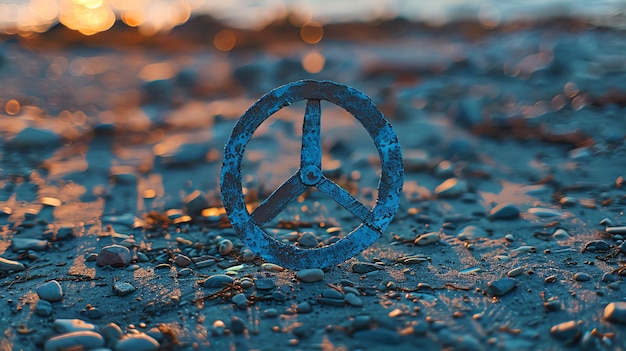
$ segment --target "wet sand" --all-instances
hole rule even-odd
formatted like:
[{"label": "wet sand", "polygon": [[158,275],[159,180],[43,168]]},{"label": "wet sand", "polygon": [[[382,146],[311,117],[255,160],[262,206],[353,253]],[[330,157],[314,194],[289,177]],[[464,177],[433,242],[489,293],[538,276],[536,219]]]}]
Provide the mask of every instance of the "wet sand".
[{"label": "wet sand", "polygon": [[[216,350],[387,350],[396,349],[507,350],[544,349],[620,350],[626,348],[623,283],[624,269],[626,134],[626,46],[619,31],[570,20],[510,24],[490,31],[470,22],[434,28],[399,20],[378,24],[345,24],[326,27],[322,41],[314,45],[303,43],[297,29],[283,23],[259,32],[231,29],[239,42],[231,52],[215,51],[211,38],[224,26],[206,19],[196,19],[170,33],[146,39],[121,26],[87,39],[59,27],[31,39],[8,40],[0,48],[1,105],[0,252],[0,317],[2,350],[58,349],[56,345],[129,349]],[[356,257],[322,272],[297,272],[265,263],[245,249],[224,215],[219,189],[222,149],[237,120],[254,101],[273,88],[300,79],[328,79],[357,88],[369,96],[395,128],[404,153],[405,179],[400,209],[382,237]],[[323,171],[369,207],[376,201],[380,163],[372,140],[351,115],[330,103],[322,103]],[[278,112],[258,129],[247,149],[242,169],[246,199],[252,209],[298,169],[304,104],[300,102]],[[360,224],[351,214],[315,190],[306,193],[264,228],[278,239],[306,247],[331,244]],[[64,328],[62,319],[81,320],[91,325],[74,322]]]}]

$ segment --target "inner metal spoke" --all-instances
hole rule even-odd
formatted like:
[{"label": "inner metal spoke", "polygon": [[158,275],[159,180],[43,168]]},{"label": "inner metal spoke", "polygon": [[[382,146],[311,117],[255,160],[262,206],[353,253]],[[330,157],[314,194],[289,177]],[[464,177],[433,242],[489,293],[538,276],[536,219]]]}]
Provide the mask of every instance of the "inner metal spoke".
[{"label": "inner metal spoke", "polygon": [[307,103],[304,119],[302,137],[301,169],[307,166],[314,166],[321,169],[321,149],[320,126],[321,113],[320,104],[320,100],[310,99]]},{"label": "inner metal spoke", "polygon": [[325,177],[324,176],[316,186],[317,189],[338,203],[361,221],[365,223],[370,213],[370,210],[346,190],[335,183],[331,180]]},{"label": "inner metal spoke", "polygon": [[251,215],[252,219],[259,225],[262,225],[275,217],[287,207],[291,201],[292,201],[309,188],[301,182],[299,172],[296,172],[286,181],[263,201],[253,212]]}]

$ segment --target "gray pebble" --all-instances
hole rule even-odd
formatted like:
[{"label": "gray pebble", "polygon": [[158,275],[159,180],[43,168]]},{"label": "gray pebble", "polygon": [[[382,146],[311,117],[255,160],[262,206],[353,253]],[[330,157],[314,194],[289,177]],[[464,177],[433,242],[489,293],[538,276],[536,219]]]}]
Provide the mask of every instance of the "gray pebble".
[{"label": "gray pebble", "polygon": [[604,318],[612,322],[623,324],[626,324],[626,302],[621,301],[619,302],[612,302],[607,305],[604,310]]},{"label": "gray pebble", "polygon": [[296,305],[296,312],[300,314],[302,314],[311,313],[313,309],[312,308],[311,304],[308,302],[303,302]]},{"label": "gray pebble", "polygon": [[330,289],[330,288],[322,291],[321,296],[326,298],[335,299],[339,299],[343,300],[344,298],[344,294],[334,289]]},{"label": "gray pebble", "polygon": [[363,302],[361,298],[356,295],[352,293],[346,293],[345,298],[345,302],[349,305],[355,307],[361,307],[363,306]]},{"label": "gray pebble", "polygon": [[78,319],[56,319],[53,323],[54,329],[59,333],[67,333],[81,331],[96,331],[96,326],[90,323],[87,323],[82,320]]},{"label": "gray pebble", "polygon": [[362,262],[358,263],[354,263],[351,267],[352,272],[355,273],[362,274],[384,269],[384,268],[378,265],[371,263]]},{"label": "gray pebble", "polygon": [[98,255],[97,265],[102,266],[125,267],[130,263],[131,259],[131,255],[130,251],[127,247],[120,245],[114,244],[103,248]]},{"label": "gray pebble", "polygon": [[602,282],[615,282],[617,279],[618,278],[614,275],[610,273],[604,273],[601,278]]},{"label": "gray pebble", "polygon": [[278,311],[274,308],[268,308],[262,312],[262,316],[265,318],[274,318],[278,316],[279,315]]},{"label": "gray pebble", "polygon": [[173,263],[178,266],[181,267],[185,267],[189,266],[192,262],[190,258],[184,255],[179,255],[174,259]]},{"label": "gray pebble", "polygon": [[296,278],[302,281],[307,282],[315,282],[322,281],[324,278],[324,273],[321,269],[315,268],[311,269],[307,269],[301,270],[296,273]]},{"label": "gray pebble", "polygon": [[25,266],[21,263],[16,261],[10,260],[0,257],[0,271],[12,271],[16,272],[26,270]]},{"label": "gray pebble", "polygon": [[434,189],[434,193],[440,198],[453,198],[462,196],[463,194],[467,192],[468,188],[467,184],[462,180],[455,178],[450,178],[439,185]]},{"label": "gray pebble", "polygon": [[39,298],[51,302],[59,301],[63,298],[63,293],[61,285],[55,280],[51,280],[43,284],[37,288],[37,293]]},{"label": "gray pebble", "polygon": [[11,247],[12,251],[30,250],[39,251],[43,251],[47,249],[48,244],[48,240],[42,240],[27,238],[13,238],[11,243]]},{"label": "gray pebble", "polygon": [[232,242],[228,239],[221,239],[223,240],[219,241],[218,247],[218,251],[220,255],[225,256],[231,253],[233,248],[233,246]]},{"label": "gray pebble", "polygon": [[477,226],[473,225],[468,225],[459,230],[456,235],[459,240],[464,241],[472,240],[478,238],[482,238],[487,237],[487,232],[481,228]]},{"label": "gray pebble", "polygon": [[552,237],[557,240],[564,240],[569,238],[570,237],[569,233],[565,230],[561,228],[557,228],[552,236]]},{"label": "gray pebble", "polygon": [[542,218],[553,217],[559,217],[564,215],[565,214],[561,211],[548,208],[535,207],[527,210],[528,213]]},{"label": "gray pebble", "polygon": [[275,288],[275,283],[273,279],[267,278],[263,278],[261,279],[257,279],[253,282],[258,290],[270,290]]},{"label": "gray pebble", "polygon": [[38,300],[36,304],[35,311],[36,315],[44,317],[49,316],[52,314],[52,307],[51,303],[45,300]]},{"label": "gray pebble", "polygon": [[117,343],[117,341],[121,339],[124,335],[122,330],[117,324],[113,323],[110,323],[105,326],[101,328],[100,329],[100,333],[104,338],[106,342],[107,345],[111,345]]},{"label": "gray pebble", "polygon": [[132,284],[126,282],[122,282],[116,281],[113,285],[113,291],[115,295],[120,296],[125,296],[130,294],[137,290],[136,289]]},{"label": "gray pebble", "polygon": [[276,291],[275,290],[272,294],[272,299],[278,302],[282,302],[286,300],[287,298],[288,297],[284,294],[280,292]]},{"label": "gray pebble", "polygon": [[117,343],[115,347],[115,351],[146,351],[157,350],[160,346],[159,342],[145,333],[138,333],[136,334],[129,334],[124,337]]},{"label": "gray pebble", "polygon": [[231,320],[231,331],[236,334],[242,334],[247,328],[245,322],[241,319],[235,316],[233,316]]},{"label": "gray pebble", "polygon": [[580,337],[581,333],[578,322],[573,320],[554,325],[550,330],[550,334],[555,338],[567,343],[571,343],[575,341]]},{"label": "gray pebble", "polygon": [[580,272],[576,273],[573,275],[574,280],[583,282],[586,281],[590,281],[591,279],[591,278],[588,274]]},{"label": "gray pebble", "polygon": [[490,211],[490,218],[495,220],[500,219],[513,219],[518,218],[520,214],[520,210],[516,205],[509,203],[504,203],[496,206]]},{"label": "gray pebble", "polygon": [[414,245],[421,246],[429,245],[435,243],[439,241],[439,233],[435,232],[431,232],[429,233],[423,234],[417,237],[414,242]]},{"label": "gray pebble", "polygon": [[312,248],[317,246],[319,242],[318,238],[313,233],[309,232],[305,232],[299,237],[298,242],[300,246],[307,248]]},{"label": "gray pebble", "polygon": [[583,251],[595,252],[599,253],[606,252],[610,249],[611,245],[607,242],[603,240],[593,240],[586,243]]},{"label": "gray pebble", "polygon": [[235,295],[234,295],[231,300],[239,309],[244,310],[247,308],[249,302],[245,295],[246,294],[240,293]]},{"label": "gray pebble", "polygon": [[512,290],[517,284],[517,280],[509,277],[505,277],[494,281],[490,281],[488,284],[488,287],[491,293],[496,296],[501,296],[506,294]]},{"label": "gray pebble", "polygon": [[524,268],[522,267],[517,267],[507,272],[507,276],[510,277],[514,277],[519,275],[523,273],[524,272]]},{"label": "gray pebble", "polygon": [[78,331],[76,332],[71,332],[56,336],[46,341],[44,348],[45,351],[55,351],[71,349],[92,350],[104,346],[104,338],[99,334],[92,331]]},{"label": "gray pebble", "polygon": [[317,299],[317,303],[323,305],[335,306],[337,307],[344,306],[344,299],[337,299],[322,297],[318,297]]},{"label": "gray pebble", "polygon": [[234,282],[234,278],[231,277],[227,275],[217,274],[219,275],[213,275],[208,277],[203,283],[203,287],[208,288],[217,288],[221,289],[222,288],[227,284],[231,284]]}]

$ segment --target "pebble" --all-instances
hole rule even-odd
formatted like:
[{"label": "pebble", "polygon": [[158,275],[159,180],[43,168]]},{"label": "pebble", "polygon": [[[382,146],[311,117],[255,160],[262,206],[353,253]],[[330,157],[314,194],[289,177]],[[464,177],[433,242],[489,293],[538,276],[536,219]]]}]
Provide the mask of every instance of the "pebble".
[{"label": "pebble", "polygon": [[311,269],[307,269],[301,270],[296,273],[296,278],[302,281],[310,283],[313,282],[322,281],[324,278],[324,273],[321,269],[315,268]]},{"label": "pebble", "polygon": [[187,213],[192,215],[197,216],[201,214],[203,210],[209,207],[209,203],[207,199],[205,194],[199,190],[195,190],[187,195],[183,200],[184,205]]},{"label": "pebble", "polygon": [[613,274],[609,273],[604,273],[602,276],[601,281],[604,282],[612,282],[617,281],[617,277]]},{"label": "pebble", "polygon": [[527,210],[528,213],[534,215],[538,217],[546,218],[547,217],[559,217],[564,215],[565,214],[561,211],[547,208],[535,207]]},{"label": "pebble", "polygon": [[450,178],[439,185],[434,189],[434,193],[440,198],[453,198],[462,196],[463,194],[467,192],[468,188],[467,184],[463,181],[456,178]]},{"label": "pebble", "polygon": [[309,232],[305,232],[299,237],[298,242],[300,246],[307,248],[312,248],[316,247],[319,243],[319,241],[317,237],[313,233]]},{"label": "pebble", "polygon": [[233,316],[231,320],[231,329],[233,333],[238,334],[242,334],[247,328],[245,322],[241,319],[235,316]]},{"label": "pebble", "polygon": [[263,270],[271,272],[281,272],[285,270],[286,269],[278,265],[270,263],[263,263],[261,267],[262,269]]},{"label": "pebble", "polygon": [[311,313],[313,309],[312,308],[311,304],[308,302],[303,302],[296,305],[296,312],[300,314],[302,314]]},{"label": "pebble", "polygon": [[231,300],[239,309],[244,310],[248,307],[249,302],[245,295],[246,294],[240,293],[235,295],[234,295]]},{"label": "pebble", "polygon": [[87,323],[80,319],[56,319],[53,323],[54,329],[59,333],[68,333],[82,331],[96,331],[96,326],[90,323]]},{"label": "pebble", "polygon": [[561,228],[557,228],[552,236],[552,237],[557,240],[564,240],[569,238],[570,237],[569,233],[565,230]]},{"label": "pebble", "polygon": [[189,266],[192,262],[190,258],[184,255],[179,255],[174,259],[173,263],[178,266],[181,267],[185,267]]},{"label": "pebble", "polygon": [[351,323],[351,326],[353,330],[357,331],[362,330],[366,330],[370,327],[372,320],[371,316],[367,315],[357,315],[359,316],[355,316]]},{"label": "pebble", "polygon": [[356,295],[352,293],[346,293],[345,298],[345,302],[349,305],[355,307],[362,307],[364,303],[363,302],[361,298]]},{"label": "pebble", "polygon": [[131,255],[130,250],[126,247],[121,245],[113,244],[115,245],[110,245],[103,248],[98,255],[97,261],[97,265],[101,266],[124,267],[130,263],[131,259]]},{"label": "pebble", "polygon": [[416,171],[423,170],[428,168],[431,160],[430,156],[427,151],[419,149],[412,149],[403,154],[404,166],[407,171]]},{"label": "pebble", "polygon": [[50,316],[52,313],[52,307],[51,303],[45,300],[38,300],[35,307],[35,313],[39,316],[43,317]]},{"label": "pebble", "polygon": [[488,287],[492,294],[496,296],[502,296],[506,294],[512,290],[517,284],[517,280],[509,277],[505,277],[500,279],[493,281],[488,282]]},{"label": "pebble", "polygon": [[444,160],[437,164],[434,169],[436,176],[441,177],[450,177],[454,175],[454,166],[450,161]]},{"label": "pebble", "polygon": [[490,218],[495,220],[498,219],[513,219],[518,218],[520,214],[520,210],[516,205],[509,203],[504,203],[496,206],[490,211]]},{"label": "pebble", "polygon": [[260,290],[270,290],[274,288],[275,287],[275,283],[273,279],[267,278],[263,278],[261,279],[256,279],[254,283],[257,289]]},{"label": "pebble", "polygon": [[48,240],[42,240],[27,238],[13,238],[11,247],[13,251],[27,250],[42,251],[46,250],[48,246]]},{"label": "pebble", "polygon": [[374,271],[382,270],[384,269],[382,266],[371,263],[364,262],[360,262],[358,263],[354,263],[351,267],[351,269],[353,273],[362,274],[368,273]]},{"label": "pebble", "polygon": [[507,272],[507,276],[510,277],[514,277],[519,275],[523,273],[524,272],[524,268],[522,267],[517,267]]},{"label": "pebble", "polygon": [[231,277],[227,275],[217,274],[219,275],[213,275],[208,277],[203,283],[203,287],[208,288],[217,288],[221,289],[222,288],[227,284],[231,284],[234,282],[234,278]]},{"label": "pebble", "polygon": [[459,230],[456,235],[459,240],[464,241],[472,240],[478,238],[483,238],[487,236],[487,232],[481,228],[477,226],[473,225],[467,225]]},{"label": "pebble", "polygon": [[611,245],[607,242],[603,240],[593,240],[591,241],[590,241],[585,244],[583,252],[586,251],[600,253],[609,251],[611,247]]},{"label": "pebble", "polygon": [[333,299],[339,299],[343,300],[344,298],[344,294],[334,289],[329,288],[324,290],[323,290],[321,294],[322,297]]},{"label": "pebble", "polygon": [[16,272],[26,270],[25,266],[21,263],[16,261],[11,260],[0,257],[0,271],[12,271]]},{"label": "pebble", "polygon": [[244,262],[250,262],[256,259],[256,255],[249,249],[244,247],[240,250],[240,254],[243,261]]},{"label": "pebble", "polygon": [[126,296],[136,291],[136,288],[131,284],[126,282],[122,282],[116,281],[113,285],[113,291],[115,295],[120,296]]},{"label": "pebble", "polygon": [[37,293],[40,299],[45,300],[51,302],[59,301],[63,298],[63,293],[61,285],[55,280],[51,280],[43,284],[37,288]]},{"label": "pebble", "polygon": [[119,340],[115,347],[115,351],[146,351],[157,350],[160,346],[159,342],[145,333],[139,333],[135,334],[130,334]]},{"label": "pebble", "polygon": [[578,203],[577,202],[576,198],[567,196],[564,197],[559,200],[561,201],[559,201],[562,206],[574,206]]},{"label": "pebble", "polygon": [[615,226],[613,227],[607,227],[606,226],[605,231],[612,234],[626,234],[626,226]]},{"label": "pebble", "polygon": [[[44,348],[45,351],[58,351],[71,349],[75,350],[79,349],[84,350],[92,350],[104,346],[104,338],[98,333],[91,331],[79,331],[75,332],[71,332],[56,336],[46,341]],[[140,350],[132,350],[136,351]]]},{"label": "pebble", "polygon": [[277,309],[273,308],[268,308],[262,312],[262,316],[265,318],[273,318],[278,317],[279,313]]},{"label": "pebble", "polygon": [[626,302],[621,301],[619,302],[612,302],[607,305],[604,310],[604,318],[612,322],[623,324],[626,324]]},{"label": "pebble", "polygon": [[555,325],[551,327],[550,332],[551,336],[555,338],[563,341],[567,343],[572,343],[580,337],[581,333],[578,322],[573,320]]},{"label": "pebble", "polygon": [[104,338],[107,344],[114,344],[124,336],[122,329],[116,324],[114,323],[110,323],[99,329],[100,333]]},{"label": "pebble", "polygon": [[573,275],[574,280],[583,282],[584,281],[590,281],[591,279],[591,278],[588,274],[580,272],[576,273]]},{"label": "pebble", "polygon": [[429,233],[423,234],[417,237],[414,242],[414,245],[421,246],[429,245],[435,243],[439,241],[439,233],[435,232],[431,232]]}]

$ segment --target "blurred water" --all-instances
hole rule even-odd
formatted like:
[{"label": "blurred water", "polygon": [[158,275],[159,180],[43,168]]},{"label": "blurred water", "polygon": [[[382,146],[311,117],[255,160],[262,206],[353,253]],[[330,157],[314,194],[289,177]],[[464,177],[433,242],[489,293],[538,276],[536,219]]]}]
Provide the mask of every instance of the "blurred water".
[{"label": "blurred water", "polygon": [[488,0],[443,0],[439,1],[421,0],[241,0],[224,1],[204,0],[138,0],[134,1],[114,0],[0,0],[0,30],[12,33],[42,32],[58,22],[87,34],[92,34],[110,28],[116,19],[121,19],[129,25],[141,27],[148,34],[170,29],[185,22],[192,16],[199,14],[209,14],[236,27],[259,28],[277,19],[284,18],[289,14],[292,21],[303,23],[310,21],[325,23],[343,21],[371,21],[399,17],[436,24],[443,24],[455,19],[475,19],[489,26],[516,19],[535,19],[548,16],[582,17],[623,23],[626,0],[604,0],[591,2],[583,0],[512,0],[508,1]]}]

